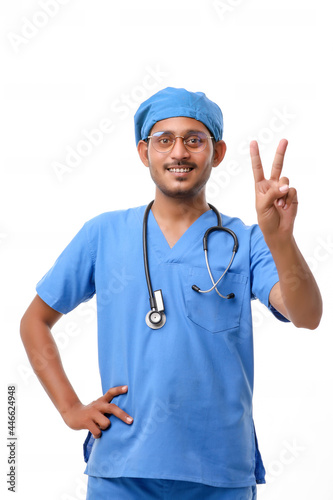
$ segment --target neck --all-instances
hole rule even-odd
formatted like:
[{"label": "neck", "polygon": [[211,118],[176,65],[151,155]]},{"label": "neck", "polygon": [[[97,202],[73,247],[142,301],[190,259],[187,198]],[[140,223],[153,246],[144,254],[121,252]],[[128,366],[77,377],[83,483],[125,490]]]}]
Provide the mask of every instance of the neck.
[{"label": "neck", "polygon": [[162,192],[157,189],[154,202],[152,208],[155,218],[162,219],[171,223],[176,223],[181,220],[190,223],[194,221],[204,213],[210,209],[205,197],[204,193],[200,193],[200,195],[196,197],[186,198],[172,198],[163,194]]}]

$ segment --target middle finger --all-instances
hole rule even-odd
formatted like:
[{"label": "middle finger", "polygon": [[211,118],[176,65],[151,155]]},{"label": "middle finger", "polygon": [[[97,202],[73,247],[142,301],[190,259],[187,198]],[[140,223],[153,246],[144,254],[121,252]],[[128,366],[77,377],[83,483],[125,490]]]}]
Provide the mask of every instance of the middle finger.
[{"label": "middle finger", "polygon": [[133,418],[120,408],[116,405],[112,403],[111,402],[108,406],[109,408],[107,413],[115,415],[118,418],[127,423],[131,423],[133,422]]},{"label": "middle finger", "polygon": [[283,165],[284,158],[288,142],[286,139],[282,139],[279,144],[275,155],[272,167],[271,176],[271,180],[275,180],[278,181],[280,177]]}]

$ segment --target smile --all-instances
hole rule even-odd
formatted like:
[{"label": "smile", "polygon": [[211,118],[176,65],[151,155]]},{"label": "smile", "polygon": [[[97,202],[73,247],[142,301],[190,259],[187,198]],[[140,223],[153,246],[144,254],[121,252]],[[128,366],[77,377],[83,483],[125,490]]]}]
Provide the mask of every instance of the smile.
[{"label": "smile", "polygon": [[191,171],[192,170],[194,169],[190,168],[168,168],[169,172],[182,173],[187,173]]}]

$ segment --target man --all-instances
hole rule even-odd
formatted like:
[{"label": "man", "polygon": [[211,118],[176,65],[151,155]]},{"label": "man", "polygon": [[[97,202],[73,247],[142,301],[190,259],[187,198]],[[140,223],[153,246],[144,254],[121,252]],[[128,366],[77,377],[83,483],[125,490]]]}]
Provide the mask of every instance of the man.
[{"label": "man", "polygon": [[[258,297],[282,321],[291,321],[298,327],[314,329],[319,325],[322,309],[321,296],[315,281],[293,238],[293,225],[297,210],[297,193],[281,175],[287,140],[282,140],[277,149],[270,178],[265,178],[256,141],[250,144],[259,225],[245,226],[239,219],[222,216],[222,225],[227,231],[217,228],[219,214],[206,202],[205,187],[212,170],[220,164],[226,152],[226,143],[222,140],[223,120],[220,108],[202,93],[192,93],[184,89],[166,88],[154,95],[140,106],[135,116],[135,128],[138,153],[156,185],[155,199],[150,208],[142,207],[102,214],[86,223],[37,286],[37,295],[22,319],[21,336],[35,372],[67,424],[74,429],[88,429],[90,433],[85,444],[88,480],[88,499],[142,499],[159,498],[243,500],[256,499],[256,483],[265,482],[265,472],[258,447],[252,415],[253,365],[253,346],[250,301]],[[61,316],[97,293],[99,363],[104,396],[87,405],[82,404],[64,373],[50,329]],[[113,278],[115,269],[121,269],[130,277],[128,285],[119,287]],[[152,289],[149,305],[142,247],[144,243]],[[210,227],[216,228],[208,236],[208,271],[202,247],[202,238]],[[47,348],[48,358],[44,366],[37,362]],[[146,239],[141,239],[146,220]]]}]

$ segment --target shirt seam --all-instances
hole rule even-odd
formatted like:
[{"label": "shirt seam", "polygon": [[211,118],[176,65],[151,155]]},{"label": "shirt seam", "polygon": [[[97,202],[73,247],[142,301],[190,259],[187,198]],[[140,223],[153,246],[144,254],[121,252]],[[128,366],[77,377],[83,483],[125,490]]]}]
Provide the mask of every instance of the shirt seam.
[{"label": "shirt seam", "polygon": [[85,236],[87,243],[88,249],[92,262],[94,270],[94,276],[95,274],[95,270],[96,258],[93,253],[91,248],[91,244],[89,240],[87,228],[87,226],[85,223],[84,228]]}]

